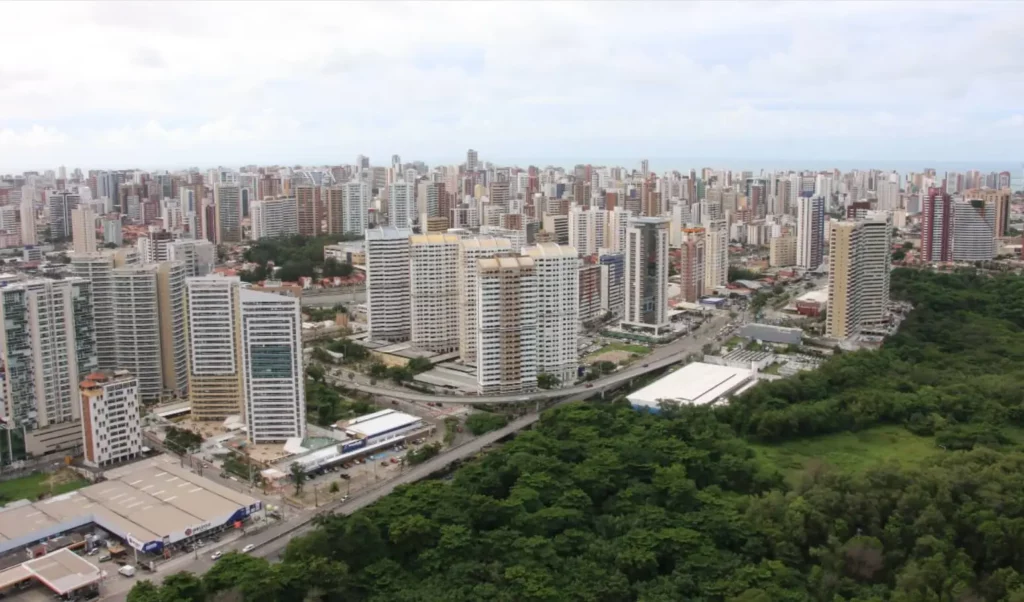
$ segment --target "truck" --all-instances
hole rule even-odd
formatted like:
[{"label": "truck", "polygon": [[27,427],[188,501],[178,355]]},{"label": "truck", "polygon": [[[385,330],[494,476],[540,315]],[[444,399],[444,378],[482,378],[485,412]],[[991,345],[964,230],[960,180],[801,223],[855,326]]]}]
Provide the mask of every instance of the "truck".
[{"label": "truck", "polygon": [[126,577],[133,577],[136,571],[135,567],[131,565],[126,565],[121,567],[118,571],[118,573]]}]

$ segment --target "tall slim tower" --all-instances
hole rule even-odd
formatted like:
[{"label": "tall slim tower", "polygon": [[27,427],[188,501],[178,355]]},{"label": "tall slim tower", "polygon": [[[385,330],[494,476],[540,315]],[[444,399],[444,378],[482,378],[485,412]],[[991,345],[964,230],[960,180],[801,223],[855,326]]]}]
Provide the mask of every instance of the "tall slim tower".
[{"label": "tall slim tower", "polygon": [[[96,369],[96,352],[91,282],[80,278],[69,278],[64,280],[36,279],[10,282],[0,290],[0,318],[6,326],[0,330],[0,347],[6,363],[6,379],[4,383],[4,412],[10,425],[31,430],[79,420],[81,416],[80,394],[78,384],[83,376]],[[46,447],[66,448],[81,444],[81,429],[72,429],[67,440],[56,441]]]},{"label": "tall slim tower", "polygon": [[369,203],[370,191],[368,183],[358,181],[352,181],[344,184],[343,191],[343,202],[344,214],[342,220],[344,233],[349,234],[363,235],[367,228],[367,214]]},{"label": "tall slim tower", "polygon": [[478,154],[476,150],[470,149],[467,151],[466,168],[466,172],[475,172],[478,168]]},{"label": "tall slim tower", "polygon": [[565,384],[575,381],[578,364],[579,304],[579,255],[576,249],[570,246],[553,243],[542,243],[522,249],[522,255],[532,258],[537,290],[538,318],[537,349],[537,372],[552,374]]},{"label": "tall slim tower", "polygon": [[66,239],[72,237],[72,211],[80,205],[80,195],[66,191],[53,191],[48,194],[50,214],[49,222],[51,238],[55,240],[60,239]]},{"label": "tall slim tower", "polygon": [[458,287],[459,239],[456,234],[431,234],[427,235],[413,235],[410,239],[410,275],[411,341],[415,346],[441,353],[449,353],[459,348],[459,298],[462,293]]},{"label": "tall slim tower", "polygon": [[820,266],[823,258],[824,236],[824,200],[816,197],[800,196],[797,201],[798,205],[797,226],[797,266],[810,270],[815,270]]},{"label": "tall slim tower", "polygon": [[215,242],[219,244],[226,243],[238,243],[242,241],[241,230],[241,196],[239,187],[235,184],[217,184],[214,189],[214,204],[216,225],[215,234],[216,238]]},{"label": "tall slim tower", "polygon": [[921,256],[924,261],[933,262],[948,262],[953,260],[952,250],[953,216],[951,196],[941,188],[931,187],[921,198],[923,218],[921,228]]},{"label": "tall slim tower", "polygon": [[94,337],[96,342],[97,368],[103,370],[114,370],[118,368],[117,355],[117,332],[115,320],[115,296],[113,270],[128,265],[139,264],[139,253],[131,247],[92,253],[70,253],[71,269],[74,276],[90,281],[94,316]]},{"label": "tall slim tower", "polygon": [[659,334],[669,326],[667,314],[668,264],[669,232],[670,217],[638,217],[630,220],[627,232],[625,279],[625,313],[623,324],[630,327]]},{"label": "tall slim tower", "polygon": [[477,260],[476,296],[477,302],[476,324],[477,373],[478,391],[482,394],[509,393],[535,389],[537,378],[538,331],[538,295],[533,260],[529,257],[498,257]]},{"label": "tall slim tower", "polygon": [[306,434],[304,372],[302,358],[301,315],[298,298],[243,289],[239,292],[241,324],[241,351],[245,417],[250,441],[256,444],[278,442],[291,438],[304,438]]},{"label": "tall slim tower", "polygon": [[475,365],[477,357],[476,350],[478,322],[478,289],[479,259],[513,255],[512,242],[508,239],[489,236],[478,236],[464,239],[460,242],[457,273],[459,336],[460,336],[459,347],[460,358],[463,363]]},{"label": "tall slim tower", "polygon": [[90,206],[79,206],[72,210],[72,228],[73,248],[74,252],[81,253],[89,253],[97,250],[96,229],[96,215]]},{"label": "tall slim tower", "polygon": [[413,184],[403,181],[397,181],[391,185],[389,190],[388,211],[390,224],[398,228],[411,228],[415,217],[416,206],[415,201],[415,188]]},{"label": "tall slim tower", "polygon": [[366,285],[368,324],[370,338],[392,341],[405,341],[411,338],[410,291],[410,242],[411,230],[387,226],[367,230],[365,239],[366,257]]},{"label": "tall slim tower", "polygon": [[329,186],[322,189],[321,194],[326,213],[327,227],[327,232],[330,234],[341,235],[344,231],[343,225],[344,205],[344,190],[343,186]]},{"label": "tall slim tower", "polygon": [[728,282],[728,228],[726,220],[711,220],[706,222],[705,235],[704,291],[708,292],[714,289],[726,286]]},{"label": "tall slim tower", "polygon": [[680,285],[683,300],[690,303],[696,303],[704,294],[705,272],[705,229],[700,227],[682,229],[681,233],[682,237],[680,251]]},{"label": "tall slim tower", "polygon": [[835,222],[830,228],[829,281],[829,309],[826,322],[826,336],[834,338],[847,338],[867,328],[876,327],[884,323],[889,299],[889,277],[891,224],[885,217],[854,222],[850,221]]},{"label": "tall slim tower", "polygon": [[238,297],[239,281],[236,277],[211,276],[186,279],[187,321],[189,360],[189,389],[192,416],[198,421],[222,421],[229,416],[242,414],[242,388],[241,359],[239,355],[240,337]]},{"label": "tall slim tower", "polygon": [[321,232],[321,226],[324,214],[320,187],[311,185],[299,185],[294,187],[294,193],[296,205],[297,225],[298,233],[304,236],[318,236]]}]

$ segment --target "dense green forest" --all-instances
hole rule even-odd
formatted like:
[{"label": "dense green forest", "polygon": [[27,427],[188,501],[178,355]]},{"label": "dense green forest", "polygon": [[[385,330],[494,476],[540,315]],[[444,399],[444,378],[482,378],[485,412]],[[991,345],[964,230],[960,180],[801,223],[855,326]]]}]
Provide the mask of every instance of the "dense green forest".
[{"label": "dense green forest", "polygon": [[324,235],[316,237],[294,235],[285,237],[261,239],[253,243],[245,252],[243,258],[248,262],[258,264],[253,270],[240,272],[240,278],[247,282],[261,281],[270,277],[270,264],[279,269],[275,276],[282,281],[295,281],[304,276],[313,278],[338,276],[345,277],[351,275],[353,269],[351,265],[330,259],[325,261],[323,254],[324,246],[342,241],[362,239],[361,237],[350,235]]},{"label": "dense green forest", "polygon": [[[544,414],[535,428],[459,469],[451,481],[428,481],[405,487],[353,516],[325,518],[317,531],[289,542],[283,562],[272,565],[259,558],[229,554],[202,578],[187,574],[173,576],[159,589],[143,581],[130,593],[130,602],[173,602],[187,600],[426,602],[498,601],[659,602],[1024,602],[1024,455],[1015,444],[1022,418],[1021,355],[1024,351],[1024,278],[900,270],[893,273],[893,295],[914,301],[916,309],[881,351],[839,354],[819,371],[756,387],[724,408],[667,409],[659,416],[636,412],[623,403],[565,405]],[[872,427],[882,423],[904,427],[940,450],[920,466],[906,466],[895,459],[859,473],[810,466],[793,480],[756,455],[749,442],[776,442]]]}]

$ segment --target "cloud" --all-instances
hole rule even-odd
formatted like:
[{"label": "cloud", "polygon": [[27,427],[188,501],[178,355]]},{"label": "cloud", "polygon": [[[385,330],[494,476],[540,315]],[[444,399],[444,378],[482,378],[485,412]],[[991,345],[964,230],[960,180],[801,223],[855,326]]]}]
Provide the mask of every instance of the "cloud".
[{"label": "cloud", "polygon": [[[360,153],[448,163],[460,161],[466,147],[479,148],[484,158],[589,161],[602,157],[753,157],[775,159],[878,157],[917,160],[1017,160],[1024,72],[1024,11],[1016,3],[665,3],[655,2],[461,3],[259,3],[244,7],[232,2],[161,3],[13,4],[8,16],[17,22],[47,22],[48,36],[19,27],[0,36],[0,133],[0,171],[60,164],[88,166],[145,162],[149,166],[245,163],[249,161],[339,163]],[[36,140],[33,152],[23,153],[15,146]],[[31,72],[18,61],[28,52],[33,58]]]}]

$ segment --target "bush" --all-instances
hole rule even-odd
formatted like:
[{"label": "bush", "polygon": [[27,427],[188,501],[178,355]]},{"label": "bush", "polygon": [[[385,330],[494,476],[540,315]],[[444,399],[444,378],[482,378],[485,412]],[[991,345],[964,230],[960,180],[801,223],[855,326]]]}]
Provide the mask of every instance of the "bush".
[{"label": "bush", "polygon": [[508,422],[507,416],[486,412],[479,412],[470,415],[466,420],[466,428],[474,435],[479,435],[499,429],[505,426]]}]

